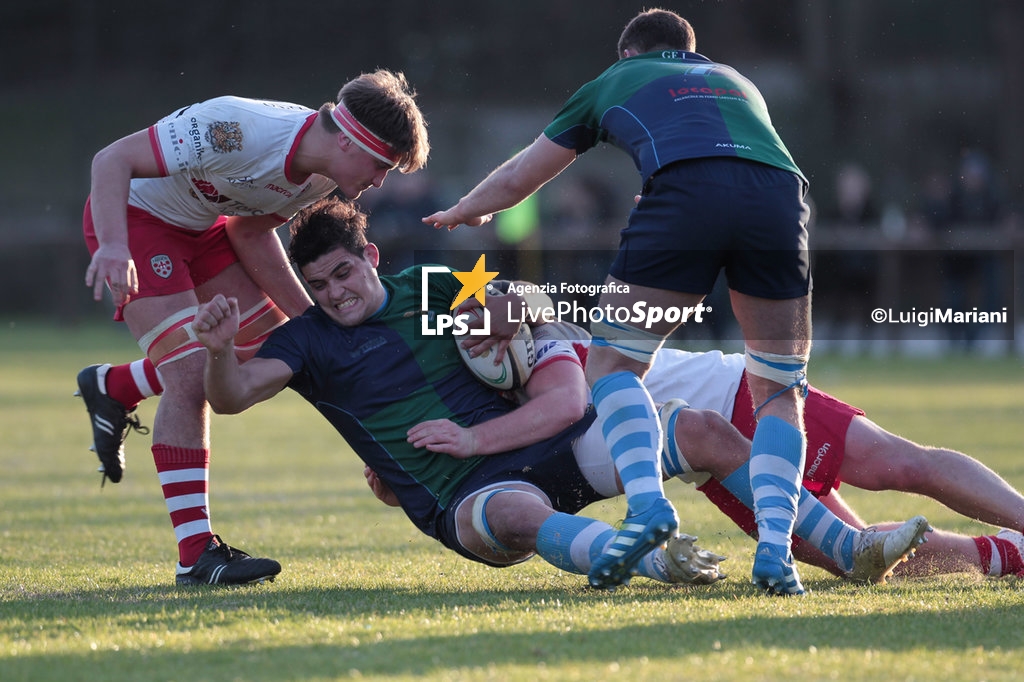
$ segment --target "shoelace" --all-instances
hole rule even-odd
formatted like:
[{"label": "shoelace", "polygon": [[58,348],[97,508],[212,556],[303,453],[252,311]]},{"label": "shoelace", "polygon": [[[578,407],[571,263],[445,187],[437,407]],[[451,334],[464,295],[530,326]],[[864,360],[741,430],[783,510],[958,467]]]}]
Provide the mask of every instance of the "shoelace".
[{"label": "shoelace", "polygon": [[133,413],[129,413],[126,417],[126,423],[128,427],[143,435],[148,435],[150,431],[149,427],[142,425],[139,416]]},{"label": "shoelace", "polygon": [[215,536],[219,543],[217,550],[218,553],[222,554],[226,563],[237,560],[243,560],[251,557],[246,552],[230,546],[222,540],[219,535]]}]

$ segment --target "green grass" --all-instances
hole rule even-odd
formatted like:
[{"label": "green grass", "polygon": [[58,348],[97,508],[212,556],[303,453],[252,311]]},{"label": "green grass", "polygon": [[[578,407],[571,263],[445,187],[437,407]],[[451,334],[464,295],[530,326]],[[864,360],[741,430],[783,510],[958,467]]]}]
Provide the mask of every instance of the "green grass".
[{"label": "green grass", "polygon": [[[694,491],[673,481],[668,488],[688,529],[700,535],[704,544],[729,555],[730,579],[712,588],[673,589],[641,580],[612,594],[588,591],[583,577],[559,573],[539,559],[498,571],[463,560],[416,531],[400,512],[376,503],[363,483],[360,464],[313,410],[289,393],[236,417],[213,418],[212,510],[215,530],[232,544],[279,559],[285,569],[275,584],[236,589],[178,589],[173,585],[174,543],[145,438],[133,433],[128,440],[128,468],[123,482],[100,489],[84,408],[72,395],[76,370],[93,361],[127,361],[139,355],[131,339],[114,325],[72,330],[4,322],[0,330],[0,675],[2,682],[54,680],[321,680],[350,679],[513,680],[677,679],[1011,680],[1023,675],[1024,585],[1018,580],[988,580],[966,575],[891,582],[888,586],[854,587],[809,567],[801,572],[811,593],[802,599],[773,599],[756,594],[748,579],[753,545]],[[907,436],[969,451],[1023,488],[1024,397],[1020,359],[978,360],[837,359],[821,357],[811,366],[814,383],[866,409],[876,421]],[[850,501],[872,522],[924,512],[936,526],[973,532],[984,528],[920,497],[843,489]],[[623,506],[618,500],[593,506],[591,514],[614,522]],[[140,407],[141,419],[151,425],[156,402]]]}]

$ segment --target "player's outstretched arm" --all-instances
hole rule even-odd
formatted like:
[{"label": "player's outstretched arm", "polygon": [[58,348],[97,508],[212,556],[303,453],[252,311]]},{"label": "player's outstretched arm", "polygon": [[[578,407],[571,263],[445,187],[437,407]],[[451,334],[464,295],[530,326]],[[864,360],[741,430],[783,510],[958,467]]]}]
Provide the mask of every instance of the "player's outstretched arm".
[{"label": "player's outstretched arm", "polygon": [[460,225],[479,226],[489,221],[494,213],[510,208],[520,203],[557,175],[575,160],[576,152],[556,144],[542,134],[532,144],[498,167],[454,206],[423,218],[423,222],[437,229],[445,227],[450,230]]},{"label": "player's outstretched arm", "polygon": [[198,339],[208,351],[211,357],[217,357],[227,354],[233,354],[234,340],[239,328],[239,311],[237,298],[217,294],[212,300],[199,306],[193,323],[193,327]]},{"label": "player's outstretched arm", "polygon": [[206,398],[215,412],[223,414],[236,414],[279,393],[285,387],[292,376],[291,369],[282,360],[255,358],[243,364],[239,363],[234,350],[234,340],[239,324],[239,312],[237,299],[218,294],[210,301],[199,306],[193,326],[198,339],[208,350],[204,376]]}]

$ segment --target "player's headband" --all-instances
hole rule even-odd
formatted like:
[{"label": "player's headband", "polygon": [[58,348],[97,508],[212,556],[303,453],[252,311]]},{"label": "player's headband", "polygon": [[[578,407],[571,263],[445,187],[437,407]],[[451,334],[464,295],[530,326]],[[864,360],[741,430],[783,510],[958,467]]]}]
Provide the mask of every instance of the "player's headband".
[{"label": "player's headband", "polygon": [[331,112],[332,117],[337,126],[358,146],[381,162],[386,163],[393,167],[398,164],[399,154],[389,145],[358,121],[342,103],[338,103]]}]

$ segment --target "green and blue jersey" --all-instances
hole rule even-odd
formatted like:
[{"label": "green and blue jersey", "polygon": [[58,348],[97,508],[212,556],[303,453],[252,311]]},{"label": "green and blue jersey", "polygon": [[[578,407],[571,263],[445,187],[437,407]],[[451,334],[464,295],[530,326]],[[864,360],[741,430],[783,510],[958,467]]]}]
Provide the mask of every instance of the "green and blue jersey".
[{"label": "green and blue jersey", "polygon": [[[430,419],[449,419],[466,427],[506,413],[514,407],[497,392],[482,385],[465,367],[450,333],[440,336],[424,336],[421,332],[421,266],[412,267],[394,276],[381,276],[388,298],[381,310],[357,327],[341,327],[316,305],[276,330],[262,346],[257,357],[281,359],[295,373],[288,385],[313,405],[330,422],[352,448],[397,494],[407,514],[422,531],[433,536],[437,516],[447,507],[458,487],[485,458],[458,459],[409,445],[405,435],[411,426]],[[427,297],[428,311],[446,314],[462,285],[452,274],[431,274]]]},{"label": "green and blue jersey", "polygon": [[680,51],[665,51],[644,54],[618,61],[593,80],[581,87],[566,103],[544,132],[549,139],[580,154],[602,142],[613,144],[631,156],[644,182],[661,168],[680,160],[713,157],[738,157],[780,168],[804,177],[772,125],[764,99],[755,86],[732,67],[712,62],[700,54]]}]

